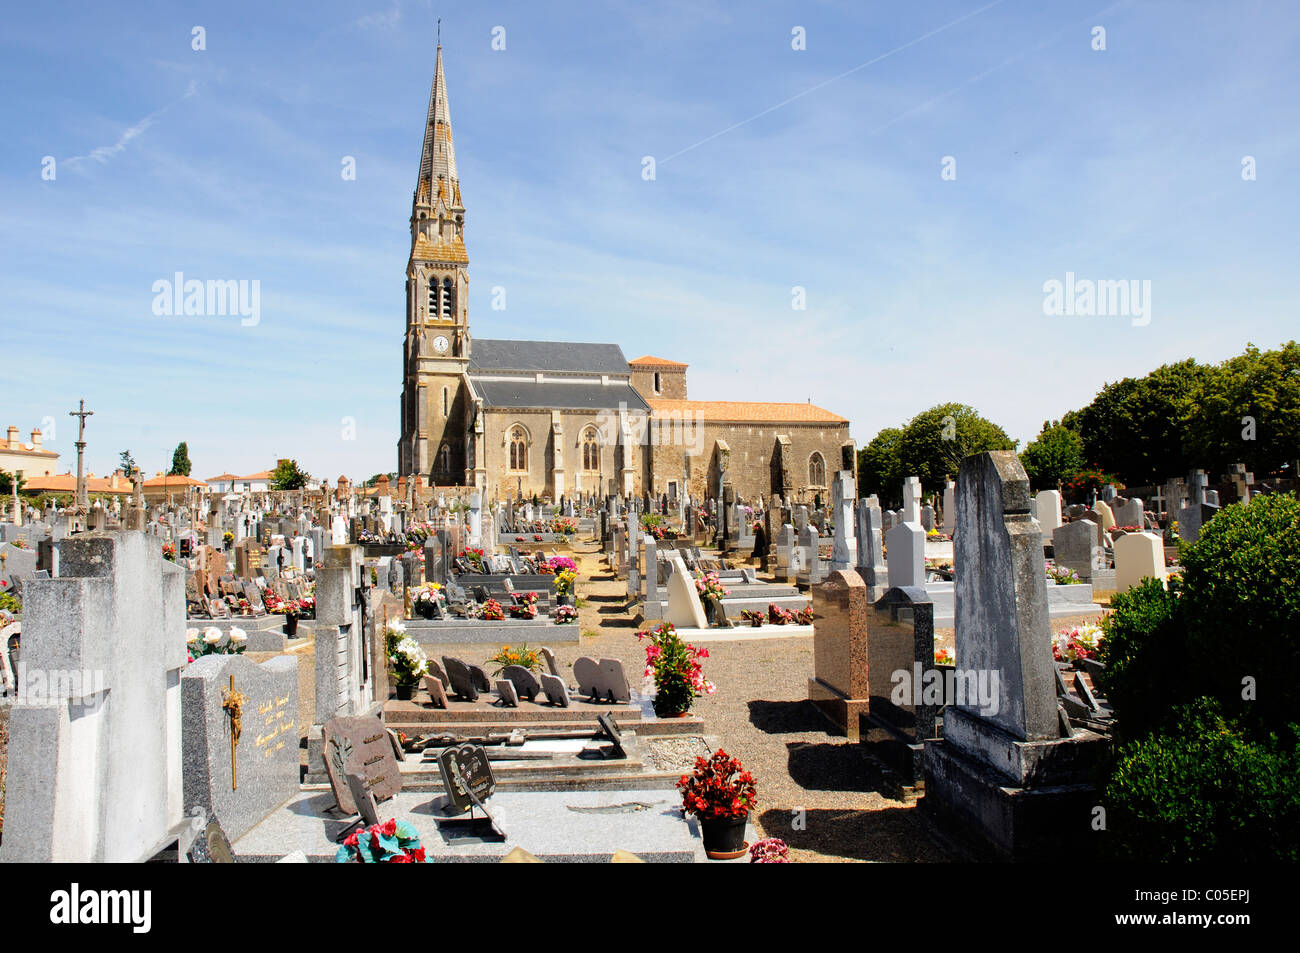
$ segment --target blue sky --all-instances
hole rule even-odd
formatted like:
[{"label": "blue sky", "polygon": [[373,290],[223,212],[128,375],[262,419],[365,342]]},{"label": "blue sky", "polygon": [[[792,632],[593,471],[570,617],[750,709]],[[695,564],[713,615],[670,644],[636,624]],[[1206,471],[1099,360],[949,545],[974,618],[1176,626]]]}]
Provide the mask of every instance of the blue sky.
[{"label": "blue sky", "polygon": [[[186,439],[197,476],[253,472],[291,455],[319,477],[363,477],[395,467],[408,220],[434,60],[433,20],[439,16],[471,260],[470,328],[476,336],[617,342],[630,359],[645,353],[688,362],[692,398],[811,401],[849,417],[858,443],[940,401],[969,402],[1025,443],[1045,420],[1087,403],[1102,383],[1189,356],[1220,361],[1251,341],[1270,348],[1296,335],[1295,234],[1300,191],[1299,7],[1290,2],[1059,2],[513,3],[323,3],[46,3],[10,9],[0,29],[5,135],[0,140],[1,427],[57,421],[52,446],[74,467],[72,408],[84,396],[90,407],[88,468],[103,474],[128,447],[146,472],[167,468],[175,443]],[[260,323],[244,327],[237,316],[155,316],[153,284],[180,271],[188,278],[260,281]],[[1151,281],[1151,319],[1044,315],[1044,283],[1069,272],[1086,279]],[[643,156],[657,157],[656,179],[642,179]],[[1257,179],[1242,180],[1242,157],[1255,157]],[[805,288],[807,310],[792,310],[793,287]],[[356,158],[356,180],[341,177],[344,156]],[[192,50],[193,27],[204,27],[206,50]],[[506,310],[490,307],[496,286],[506,288]],[[956,179],[940,177],[944,156],[955,158]],[[505,51],[491,48],[495,26],[505,27]],[[804,28],[807,49],[792,50],[793,28]],[[55,179],[42,178],[43,157],[55,157]],[[1105,27],[1105,50],[1093,50],[1095,26]]]}]

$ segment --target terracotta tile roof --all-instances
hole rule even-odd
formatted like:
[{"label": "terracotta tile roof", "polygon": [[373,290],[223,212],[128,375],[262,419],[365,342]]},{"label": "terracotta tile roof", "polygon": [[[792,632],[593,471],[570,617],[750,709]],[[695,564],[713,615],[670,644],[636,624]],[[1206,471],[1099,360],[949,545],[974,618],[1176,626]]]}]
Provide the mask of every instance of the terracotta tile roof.
[{"label": "terracotta tile roof", "polygon": [[209,478],[206,482],[210,483],[230,481],[239,479],[239,477],[231,473],[225,473]]},{"label": "terracotta tile roof", "polygon": [[270,479],[272,475],[271,471],[262,471],[236,478],[242,480],[266,480]]},{"label": "terracotta tile roof", "polygon": [[4,440],[0,439],[0,453],[9,453],[33,456],[58,457],[58,452],[35,447],[35,445],[28,443],[17,443],[12,446],[8,445]]},{"label": "terracotta tile roof", "polygon": [[182,475],[164,475],[144,481],[142,485],[144,489],[191,486],[206,487],[206,482]]},{"label": "terracotta tile roof", "polygon": [[825,409],[809,403],[748,402],[651,399],[649,403],[654,415],[673,413],[690,413],[703,420],[729,422],[780,423],[786,422],[803,423],[848,424],[848,420]]},{"label": "terracotta tile roof", "polygon": [[649,355],[646,355],[628,362],[632,366],[679,367],[684,369],[690,365],[684,363],[660,358]]},{"label": "terracotta tile roof", "polygon": [[[34,477],[24,481],[23,492],[41,492],[76,493],[76,476],[70,472],[65,474],[59,474],[42,477]],[[88,494],[113,494],[128,496],[132,493],[130,481],[121,480],[117,488],[111,488],[109,478],[87,477]]]}]

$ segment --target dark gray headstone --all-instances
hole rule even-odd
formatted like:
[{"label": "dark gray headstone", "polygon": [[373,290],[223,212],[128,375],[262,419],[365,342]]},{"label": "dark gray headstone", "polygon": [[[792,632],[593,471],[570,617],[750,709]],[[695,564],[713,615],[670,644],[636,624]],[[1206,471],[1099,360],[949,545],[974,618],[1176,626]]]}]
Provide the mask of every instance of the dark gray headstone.
[{"label": "dark gray headstone", "polygon": [[438,762],[450,811],[463,813],[472,807],[475,799],[482,804],[494,793],[496,785],[487,755],[483,747],[469,744],[445,748],[439,753]]},{"label": "dark gray headstone", "polygon": [[509,680],[513,685],[518,696],[533,702],[542,689],[541,684],[531,671],[521,665],[509,665],[504,668],[501,674],[503,678]]},{"label": "dark gray headstone", "polygon": [[478,688],[468,665],[458,658],[449,656],[442,656],[442,663],[449,678],[451,691],[457,696],[469,701],[476,701],[478,697]]},{"label": "dark gray headstone", "polygon": [[[186,668],[181,677],[182,764],[184,807],[187,813],[197,804],[218,821],[229,837],[237,839],[299,792],[298,677],[296,660],[283,656],[258,664],[242,655],[211,655],[200,658]],[[228,694],[232,675],[235,691],[241,694],[239,737],[234,747],[234,775],[232,779],[232,720],[223,705],[223,695]]]}]

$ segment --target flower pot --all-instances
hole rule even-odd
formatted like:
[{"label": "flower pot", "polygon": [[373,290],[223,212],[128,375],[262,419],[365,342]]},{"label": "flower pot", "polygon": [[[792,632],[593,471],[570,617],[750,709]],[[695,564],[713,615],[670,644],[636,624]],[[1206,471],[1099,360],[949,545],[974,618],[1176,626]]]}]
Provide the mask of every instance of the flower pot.
[{"label": "flower pot", "polygon": [[742,856],[747,848],[744,838],[747,821],[747,815],[733,818],[699,818],[704,848],[709,859],[732,859]]},{"label": "flower pot", "polygon": [[296,636],[298,625],[298,615],[290,614],[286,616],[284,630],[285,634],[291,638]]},{"label": "flower pot", "polygon": [[573,606],[573,597],[570,595],[556,595],[555,600],[555,604],[558,606]]},{"label": "flower pot", "polygon": [[416,686],[412,684],[397,683],[395,687],[395,696],[397,700],[401,700],[408,701],[412,699]]}]

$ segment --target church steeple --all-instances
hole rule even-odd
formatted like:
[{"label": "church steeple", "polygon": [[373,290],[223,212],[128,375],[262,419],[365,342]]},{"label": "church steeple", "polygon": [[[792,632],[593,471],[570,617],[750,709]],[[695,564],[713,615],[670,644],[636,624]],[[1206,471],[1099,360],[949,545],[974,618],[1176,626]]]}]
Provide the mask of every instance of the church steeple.
[{"label": "church steeple", "polygon": [[464,213],[457,168],[441,49],[440,44],[437,49],[434,82],[431,90],[418,179],[413,201],[412,220],[412,258],[467,263],[463,239]]},{"label": "church steeple", "polygon": [[402,433],[398,446],[399,472],[405,475],[419,474],[435,485],[464,485],[469,471],[472,407],[467,392],[467,370],[471,346],[468,323],[468,257],[464,240],[464,213],[454,149],[441,46],[439,42],[424,134],[421,160],[410,220],[411,248],[406,274],[406,329],[403,366]]},{"label": "church steeple", "polygon": [[459,186],[441,50],[440,44],[437,48],[435,74],[430,97],[416,197],[418,204],[422,191],[429,205],[437,199],[440,185],[444,188],[451,204],[459,206]]}]

